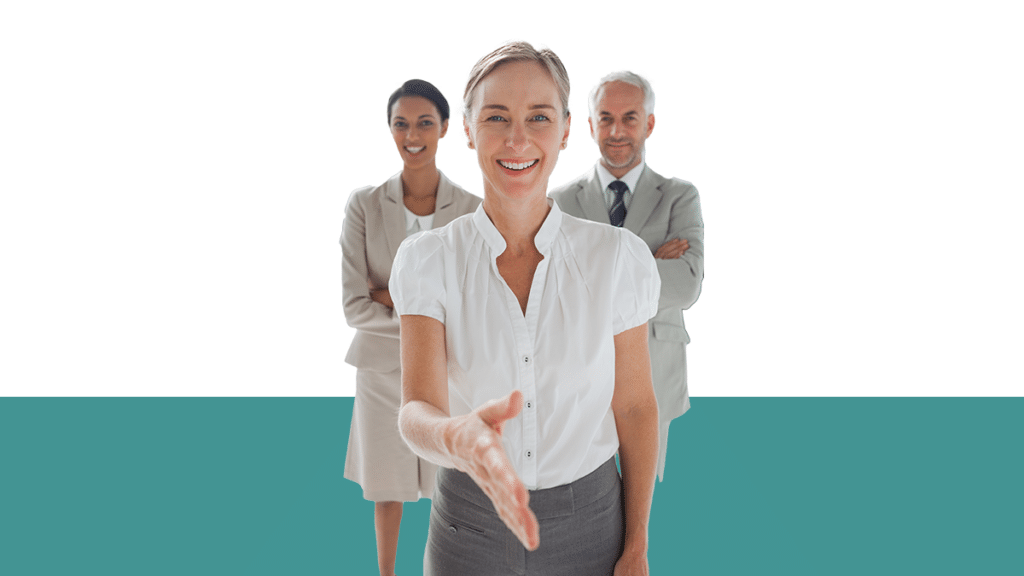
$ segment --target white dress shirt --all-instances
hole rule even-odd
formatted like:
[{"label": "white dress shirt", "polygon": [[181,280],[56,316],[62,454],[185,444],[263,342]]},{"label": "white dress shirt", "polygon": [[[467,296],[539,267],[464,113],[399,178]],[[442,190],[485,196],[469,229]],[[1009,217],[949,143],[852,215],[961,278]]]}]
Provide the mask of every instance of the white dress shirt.
[{"label": "white dress shirt", "polygon": [[655,260],[642,240],[627,230],[567,216],[549,199],[550,210],[534,241],[543,258],[534,274],[525,317],[518,300],[499,273],[495,259],[506,250],[506,243],[480,205],[475,213],[458,218],[446,226],[414,236],[401,245],[393,265],[390,290],[399,315],[425,315],[445,323],[450,415],[463,415],[518,388],[524,395],[523,411],[504,425],[503,446],[519,477],[530,490],[564,485],[587,475],[610,458],[619,447],[612,406],[615,357],[613,335],[645,323],[657,313],[660,283]]},{"label": "white dress shirt", "polygon": [[623,204],[628,212],[634,192],[646,163],[642,161],[628,172],[621,178],[617,178],[613,175],[598,161],[596,166],[598,178],[602,189],[606,204],[606,208],[609,212],[615,203],[616,193],[608,188],[610,183],[616,180],[621,180],[627,185],[628,189],[623,198]]}]

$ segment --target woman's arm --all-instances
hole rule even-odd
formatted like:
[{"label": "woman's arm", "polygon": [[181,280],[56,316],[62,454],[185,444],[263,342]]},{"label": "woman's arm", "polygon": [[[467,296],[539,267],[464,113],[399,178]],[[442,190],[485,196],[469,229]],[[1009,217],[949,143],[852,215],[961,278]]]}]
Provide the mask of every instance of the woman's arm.
[{"label": "woman's arm", "polygon": [[467,473],[488,496],[501,518],[528,550],[535,550],[539,544],[539,525],[528,505],[529,495],[505,454],[501,439],[504,422],[518,414],[522,407],[522,393],[516,390],[504,398],[490,401],[466,416],[450,417],[448,409],[447,362],[444,324],[428,316],[402,315],[401,320],[402,397],[403,405],[399,415],[399,427],[403,437],[414,452],[432,462]]},{"label": "woman's arm", "polygon": [[652,382],[648,343],[648,328],[646,323],[614,335],[615,355],[615,387],[612,404],[620,444],[619,454],[625,498],[625,544],[623,553],[615,568],[614,576],[645,576],[649,574],[647,558],[649,517],[654,487],[658,453],[658,408]]},{"label": "woman's arm", "polygon": [[352,327],[365,332],[380,336],[399,338],[399,328],[392,309],[373,295],[368,279],[369,275],[366,234],[368,205],[373,201],[373,196],[363,190],[356,190],[347,203],[341,240],[342,252],[342,279],[344,311],[347,323]]},{"label": "woman's arm", "polygon": [[394,304],[388,288],[380,289],[372,289],[371,287],[369,294],[372,300],[389,308],[394,308]]}]

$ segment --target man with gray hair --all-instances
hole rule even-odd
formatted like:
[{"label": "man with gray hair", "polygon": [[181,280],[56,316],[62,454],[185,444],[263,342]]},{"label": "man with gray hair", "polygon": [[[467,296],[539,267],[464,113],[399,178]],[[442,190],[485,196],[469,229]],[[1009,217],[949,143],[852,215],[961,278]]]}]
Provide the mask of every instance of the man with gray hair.
[{"label": "man with gray hair", "polygon": [[644,162],[644,145],[654,128],[654,92],[646,79],[632,72],[622,71],[605,76],[590,93],[590,133],[599,147],[601,157],[594,168],[575,180],[550,192],[563,212],[578,217],[626,228],[645,241],[654,254],[662,281],[658,313],[649,323],[649,344],[654,385],[659,407],[660,441],[658,476],[663,480],[670,421],[690,408],[686,374],[685,346],[690,340],[683,321],[683,312],[698,299],[704,274],[704,231],[698,192],[690,182],[658,175]]}]

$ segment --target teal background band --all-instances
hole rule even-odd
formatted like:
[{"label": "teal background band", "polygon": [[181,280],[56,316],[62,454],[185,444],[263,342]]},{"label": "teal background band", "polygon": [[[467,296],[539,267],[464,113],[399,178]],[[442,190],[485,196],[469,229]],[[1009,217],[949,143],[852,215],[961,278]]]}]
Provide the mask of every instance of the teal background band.
[{"label": "teal background band", "polygon": [[[107,575],[332,575],[377,573],[371,503],[362,500],[359,486],[342,478],[352,398],[0,398],[0,574],[11,576],[91,574]],[[665,482],[657,484],[650,528],[651,574],[873,574],[1024,574],[1024,398],[942,398],[694,398],[692,410],[672,424]],[[405,506],[397,571],[402,576],[421,574],[429,500]]]}]

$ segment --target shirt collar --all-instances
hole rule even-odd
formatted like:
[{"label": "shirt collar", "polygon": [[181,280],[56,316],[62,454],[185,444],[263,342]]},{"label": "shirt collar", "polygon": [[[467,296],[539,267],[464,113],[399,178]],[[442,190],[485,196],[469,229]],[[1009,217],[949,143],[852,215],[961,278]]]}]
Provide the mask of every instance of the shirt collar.
[{"label": "shirt collar", "polygon": [[556,237],[562,221],[562,212],[552,198],[547,198],[547,200],[550,210],[543,224],[535,237],[535,245],[539,251],[543,254],[547,252]]},{"label": "shirt collar", "polygon": [[602,165],[600,161],[597,162],[597,173],[602,189],[606,190],[611,182],[615,180],[620,180],[627,184],[630,193],[636,190],[636,186],[645,167],[645,163],[642,159],[639,164],[633,168],[621,178],[616,178]]},{"label": "shirt collar", "polygon": [[[557,235],[562,219],[562,212],[556,203],[551,198],[547,198],[547,202],[550,209],[541,227],[536,234],[534,241],[536,247],[542,254],[546,254]],[[484,211],[483,202],[477,208],[472,217],[478,230],[491,250],[492,254],[495,258],[504,252],[507,246],[506,242]]]}]

